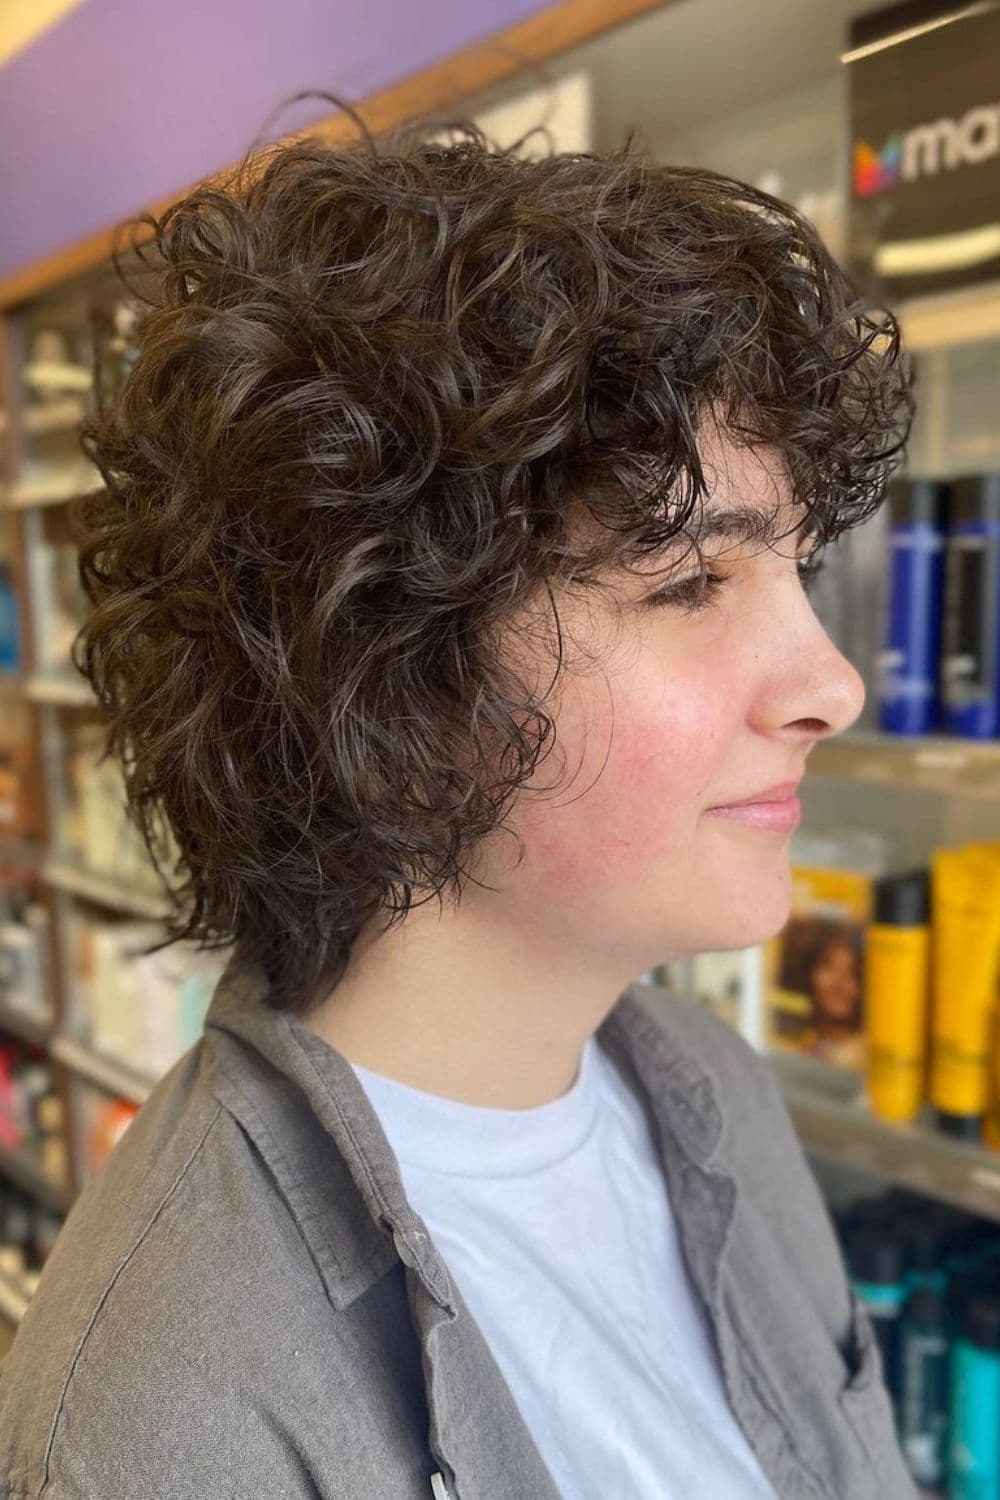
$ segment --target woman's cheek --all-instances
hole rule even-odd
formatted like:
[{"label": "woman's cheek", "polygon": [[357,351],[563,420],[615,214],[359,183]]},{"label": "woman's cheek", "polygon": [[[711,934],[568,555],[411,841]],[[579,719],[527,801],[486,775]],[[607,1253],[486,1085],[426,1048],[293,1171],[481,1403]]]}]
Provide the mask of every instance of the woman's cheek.
[{"label": "woman's cheek", "polygon": [[[596,697],[567,709],[559,722],[559,740],[566,769],[558,791],[532,793],[517,806],[513,821],[526,843],[534,878],[554,895],[581,895],[640,878],[688,856],[722,737],[717,719],[688,692],[667,703],[663,693],[617,694],[612,708],[606,693],[602,710]],[[558,748],[540,768],[536,781],[543,785],[555,779],[563,762]]]}]

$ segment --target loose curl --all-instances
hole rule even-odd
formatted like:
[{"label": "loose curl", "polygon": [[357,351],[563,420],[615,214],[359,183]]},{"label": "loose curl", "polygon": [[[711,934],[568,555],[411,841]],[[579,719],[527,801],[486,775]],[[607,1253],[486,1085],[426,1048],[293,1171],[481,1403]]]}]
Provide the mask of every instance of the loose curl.
[{"label": "loose curl", "polygon": [[[82,444],[105,484],[73,505],[82,581],[93,608],[72,652],[109,719],[105,754],[121,757],[128,810],[162,876],[157,829],[165,822],[178,857],[167,943],[190,938],[263,966],[272,1008],[304,1013],[339,981],[362,926],[380,912],[388,927],[403,920],[417,892],[461,894],[473,849],[497,827],[555,731],[546,700],[520,680],[503,648],[504,625],[561,579],[596,586],[683,534],[706,490],[695,438],[708,413],[722,413],[733,443],[775,445],[823,543],[865,520],[880,504],[912,423],[912,372],[891,313],[875,316],[804,217],[776,197],[712,171],[659,164],[633,149],[528,159],[494,147],[470,120],[413,124],[375,140],[348,105],[362,138],[335,149],[308,135],[269,148],[175,202],[152,225],[132,366],[120,392],[83,425]],[[565,664],[558,628],[553,687]]]}]

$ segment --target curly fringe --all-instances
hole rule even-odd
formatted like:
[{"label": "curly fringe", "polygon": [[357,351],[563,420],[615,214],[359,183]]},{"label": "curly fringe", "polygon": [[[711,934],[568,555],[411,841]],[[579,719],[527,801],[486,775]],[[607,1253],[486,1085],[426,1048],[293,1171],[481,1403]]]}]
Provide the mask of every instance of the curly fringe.
[{"label": "curly fringe", "polygon": [[471,851],[496,827],[555,732],[545,701],[514,674],[501,649],[503,625],[557,578],[595,584],[684,535],[706,490],[695,439],[709,412],[721,412],[733,443],[776,445],[824,543],[868,518],[881,503],[913,420],[912,373],[893,316],[864,302],[808,221],[782,200],[712,171],[658,164],[633,149],[530,160],[492,146],[472,121],[448,122],[460,138],[443,145],[424,123],[334,149],[309,136],[274,146],[196,189],[155,218],[135,333],[135,362],[117,400],[83,425],[82,443],[105,485],[73,506],[82,581],[93,608],[72,653],[108,717],[106,753],[121,757],[128,810],[163,878],[156,829],[164,819],[178,855],[168,942],[191,939],[264,966],[273,1008],[305,1013],[339,981],[361,927],[378,913],[402,922],[417,893],[460,895]]}]

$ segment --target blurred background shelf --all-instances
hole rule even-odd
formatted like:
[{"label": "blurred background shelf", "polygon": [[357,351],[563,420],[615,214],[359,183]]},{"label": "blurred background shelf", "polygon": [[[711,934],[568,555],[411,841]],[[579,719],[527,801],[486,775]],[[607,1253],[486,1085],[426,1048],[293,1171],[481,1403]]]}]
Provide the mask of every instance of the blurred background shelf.
[{"label": "blurred background shelf", "polygon": [[78,676],[67,673],[38,673],[27,676],[24,680],[24,693],[30,701],[40,704],[87,707],[97,707],[97,700],[88,682]]},{"label": "blurred background shelf", "polygon": [[36,1046],[46,1047],[51,1039],[54,1025],[54,1017],[45,1020],[6,1000],[3,990],[0,988],[0,1029]]},{"label": "blurred background shelf", "polygon": [[844,778],[858,782],[925,790],[948,796],[969,796],[1000,804],[1000,742],[959,739],[942,735],[899,736],[860,727],[816,745],[807,762],[807,776]]},{"label": "blurred background shelf", "polygon": [[31,1293],[30,1285],[19,1277],[0,1269],[0,1315],[8,1324],[15,1325],[20,1322],[29,1302]]},{"label": "blurred background shelf", "polygon": [[892,1124],[876,1117],[867,1106],[858,1074],[809,1057],[772,1051],[766,1054],[804,1150],[960,1209],[1000,1222],[1000,1153],[987,1147],[956,1141],[926,1123]]},{"label": "blurred background shelf", "polygon": [[91,1050],[86,1044],[64,1034],[56,1034],[52,1039],[49,1050],[53,1058],[61,1062],[73,1073],[113,1095],[141,1106],[157,1082],[116,1059],[102,1056]]},{"label": "blurred background shelf", "polygon": [[44,861],[41,868],[42,878],[54,887],[110,908],[160,920],[167,916],[170,910],[169,902],[154,893],[128,886],[109,875],[88,870],[65,860],[50,858]]},{"label": "blurred background shelf", "polygon": [[15,1183],[47,1206],[59,1212],[66,1213],[71,1205],[73,1196],[65,1186],[52,1180],[27,1152],[12,1150],[0,1144],[0,1173]]}]

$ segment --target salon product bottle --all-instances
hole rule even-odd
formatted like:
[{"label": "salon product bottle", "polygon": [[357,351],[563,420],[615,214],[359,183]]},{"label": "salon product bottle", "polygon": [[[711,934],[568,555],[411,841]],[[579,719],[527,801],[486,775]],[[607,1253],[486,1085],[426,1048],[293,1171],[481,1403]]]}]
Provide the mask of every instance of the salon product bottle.
[{"label": "salon product bottle", "polygon": [[881,649],[876,659],[879,728],[889,733],[909,735],[928,733],[938,727],[940,716],[939,678],[944,574],[944,530],[948,517],[949,485],[943,481],[920,478],[893,480],[889,487],[890,517],[889,545],[890,551]]},{"label": "salon product bottle", "polygon": [[983,1143],[994,1150],[1000,1151],[1000,984],[998,989],[993,1010],[991,1034],[989,1046],[988,1078],[989,1082],[987,1107],[982,1134]]},{"label": "salon product bottle", "polygon": [[18,624],[17,597],[13,586],[11,566],[6,559],[0,559],[0,673],[8,672],[13,673],[19,669],[20,659]]},{"label": "salon product bottle", "polygon": [[996,1234],[996,1227],[975,1218],[965,1217],[946,1229],[942,1239],[941,1261],[945,1273],[948,1298],[956,1308],[961,1299],[963,1286],[982,1277],[988,1269],[988,1259]]},{"label": "salon product bottle", "polygon": [[900,1445],[914,1480],[923,1486],[938,1486],[942,1481],[946,1470],[950,1371],[947,1308],[943,1292],[932,1285],[922,1284],[913,1288],[906,1298],[899,1329],[899,1375],[898,1432]]},{"label": "salon product bottle", "polygon": [[948,1210],[942,1205],[926,1202],[922,1208],[913,1208],[906,1213],[901,1222],[901,1234],[905,1249],[906,1267],[905,1278],[909,1292],[922,1287],[928,1287],[942,1293],[946,1290],[948,1277],[945,1262],[946,1248],[953,1221]]},{"label": "salon product bottle", "polygon": [[939,1128],[955,1138],[980,1142],[990,1094],[990,1038],[994,1027],[1000,938],[1000,845],[972,842],[957,849],[936,848],[931,855],[932,921],[932,1002],[928,1094]]},{"label": "salon product bottle", "polygon": [[926,868],[885,877],[875,885],[873,920],[865,931],[865,954],[866,1080],[868,1099],[873,1113],[889,1121],[910,1121],[920,1112],[926,1093],[927,1040],[930,987],[930,874]]},{"label": "salon product bottle", "polygon": [[884,1381],[898,1409],[899,1389],[899,1337],[901,1316],[907,1293],[905,1256],[903,1243],[893,1226],[875,1221],[863,1221],[849,1236],[847,1247],[847,1263],[852,1287],[868,1312],[880,1350]]},{"label": "salon product bottle", "polygon": [[1000,734],[1000,472],[962,476],[952,481],[946,535],[941,661],[942,726],[947,732],[966,737],[990,740]]},{"label": "salon product bottle", "polygon": [[962,1309],[959,1333],[953,1348],[950,1396],[948,1458],[948,1500],[1000,1500],[1000,1292],[982,1290],[969,1296]]}]

